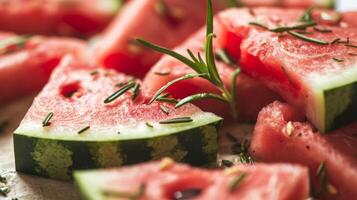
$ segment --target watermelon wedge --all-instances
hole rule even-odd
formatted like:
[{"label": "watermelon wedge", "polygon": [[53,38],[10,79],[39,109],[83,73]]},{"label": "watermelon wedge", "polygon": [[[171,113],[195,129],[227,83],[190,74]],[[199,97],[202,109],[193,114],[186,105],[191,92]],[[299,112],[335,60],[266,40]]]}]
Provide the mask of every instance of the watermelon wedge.
[{"label": "watermelon wedge", "polygon": [[[326,135],[322,135],[316,131],[310,123],[303,122],[303,115],[289,105],[277,102],[275,102],[262,110],[259,115],[257,123],[254,132],[250,152],[256,161],[273,162],[286,162],[304,165],[309,167],[314,190],[315,192],[319,192],[325,187],[324,192],[320,194],[321,199],[332,199],[347,200],[354,199],[357,195],[356,187],[357,183],[357,123],[354,123],[341,129],[339,129]],[[328,180],[321,182],[321,176],[317,176],[317,170],[321,163],[324,163]]]},{"label": "watermelon wedge", "polygon": [[[137,1],[129,1],[122,11],[110,25],[103,35],[101,39],[96,46],[94,51],[95,58],[98,64],[115,69],[121,72],[139,77],[143,77],[153,64],[160,58],[160,54],[154,52],[144,48],[136,43],[135,39],[139,37],[157,44],[172,48],[179,44],[194,31],[198,30],[205,22],[206,0],[197,0],[189,3],[181,0],[139,0]],[[214,2],[216,10],[223,8],[225,4],[223,0],[219,0]]]},{"label": "watermelon wedge", "polygon": [[[330,26],[319,14],[318,25],[306,29],[308,35],[292,31],[290,35],[285,31],[275,33],[260,26],[265,26],[273,29],[277,27],[289,27],[299,24],[298,20],[303,15],[303,10],[295,9],[269,9],[263,8],[253,10],[241,9],[230,10],[222,13],[218,16],[226,28],[226,34],[220,42],[225,45],[231,55],[235,55],[240,61],[243,71],[254,78],[260,80],[283,97],[288,102],[304,111],[311,122],[323,133],[333,130],[357,119],[355,114],[357,110],[356,91],[357,73],[357,57],[355,57],[357,32],[357,28],[343,28],[341,22],[348,23],[342,19]],[[253,26],[248,24],[251,22],[257,23]],[[333,43],[337,37],[341,40]],[[237,15],[241,19],[236,21]]]},{"label": "watermelon wedge", "polygon": [[67,54],[71,54],[78,57],[82,57],[82,52],[85,47],[85,43],[80,40],[66,38],[48,37],[34,36],[30,37],[22,35],[14,35],[16,34],[2,32],[0,35],[0,90],[4,92],[0,96],[0,106],[16,98],[31,94],[41,89],[47,81],[52,71],[58,64],[63,56]]},{"label": "watermelon wedge", "polygon": [[0,2],[0,30],[15,32],[22,34],[70,35],[79,36],[86,36],[91,35],[100,31],[106,26],[117,11],[120,6],[122,0],[30,0],[5,0]]},{"label": "watermelon wedge", "polygon": [[313,6],[318,7],[322,7],[333,8],[335,3],[335,0],[233,0],[231,1],[236,1],[238,5],[247,6],[271,6],[290,7],[296,7],[307,8]]},{"label": "watermelon wedge", "polygon": [[245,165],[236,166],[225,170],[208,170],[189,167],[189,166],[175,163],[167,158],[159,162],[155,162],[124,168],[93,171],[80,171],[75,173],[75,179],[84,199],[89,200],[122,199],[125,197],[135,196],[135,199],[149,200],[184,199],[211,200],[223,199],[230,200],[237,199],[248,200],[252,199],[257,200],[303,200],[308,198],[309,183],[307,170],[303,167],[296,165],[279,164],[269,165],[260,164],[255,166]]},{"label": "watermelon wedge", "polygon": [[[236,82],[237,98],[237,104],[239,116],[241,121],[255,121],[259,112],[262,108],[275,100],[280,99],[278,95],[273,92],[261,83],[242,73],[238,77]],[[145,77],[143,82],[151,92],[156,92],[158,90],[170,81],[188,74],[193,73],[193,70],[181,62],[169,56],[163,56],[151,69]],[[174,97],[178,99],[182,99],[188,96],[199,93],[215,93],[220,94],[220,91],[211,83],[205,79],[198,78],[194,79],[190,79],[176,83],[167,90]],[[198,52],[204,57],[205,53],[204,49],[205,35],[205,30],[200,30],[192,36],[175,50],[177,52],[188,57],[187,49],[190,49],[196,56]],[[224,102],[207,99],[194,102],[193,103],[205,111],[212,112],[223,117],[227,120],[232,118],[230,106]],[[232,76],[237,66],[233,63],[229,63],[222,61],[220,55],[225,51],[217,46],[214,49],[218,59],[216,63],[219,72],[225,85],[229,88],[231,88],[232,82]],[[217,41],[221,34],[220,23],[217,19],[215,23],[215,33],[217,36]]]},{"label": "watermelon wedge", "polygon": [[216,164],[217,150],[217,129],[221,123],[222,119],[210,113],[203,112],[192,104],[175,110],[172,105],[165,103],[146,104],[151,94],[146,94],[144,85],[140,90],[140,81],[135,80],[131,77],[109,70],[92,67],[70,57],[66,57],[55,71],[49,82],[42,91],[35,99],[31,107],[15,133],[14,138],[16,169],[22,172],[60,179],[70,179],[72,170],[79,169],[110,167],[131,164],[157,159],[168,156],[178,161],[186,162],[193,165],[206,166]]}]

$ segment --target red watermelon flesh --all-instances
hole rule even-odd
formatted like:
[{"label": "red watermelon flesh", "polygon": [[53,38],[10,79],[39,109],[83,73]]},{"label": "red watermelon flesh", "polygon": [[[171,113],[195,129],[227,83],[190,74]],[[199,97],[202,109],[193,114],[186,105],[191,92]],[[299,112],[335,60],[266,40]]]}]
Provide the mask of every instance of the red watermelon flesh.
[{"label": "red watermelon flesh", "polygon": [[333,7],[334,3],[334,1],[332,0],[317,0],[319,1],[313,0],[239,0],[239,3],[246,6],[272,6],[291,7],[296,7],[307,8],[312,6],[329,7]]},{"label": "red watermelon flesh", "polygon": [[[242,165],[236,166],[225,171],[219,170],[210,170],[194,168],[186,165],[171,163],[164,165],[166,160],[159,162],[154,162],[123,168],[98,171],[79,172],[75,174],[76,181],[84,196],[90,199],[97,199],[99,200],[108,198],[101,194],[111,191],[114,195],[116,191],[136,193],[142,184],[146,186],[143,192],[139,199],[146,200],[162,200],[175,199],[175,193],[182,191],[193,189],[200,191],[191,199],[202,200],[212,200],[223,199],[228,200],[239,199],[246,200],[251,199],[260,200],[305,200],[308,196],[309,186],[307,170],[303,167],[296,165],[279,164],[269,165],[260,164],[254,165]],[[231,191],[229,186],[233,179],[242,174],[246,174],[240,185],[235,190]]]},{"label": "red watermelon flesh", "polygon": [[117,0],[36,0],[6,0],[0,2],[0,29],[4,31],[11,31],[23,34],[35,34],[66,35],[87,36],[101,31],[109,22],[117,10],[118,4]]},{"label": "red watermelon flesh", "polygon": [[[0,85],[0,90],[5,92],[0,97],[0,105],[19,97],[30,94],[41,89],[47,81],[52,71],[57,65],[62,57],[67,54],[72,54],[80,57],[85,47],[85,43],[79,40],[66,38],[60,38],[52,37],[48,38],[37,36],[33,36],[26,40],[20,48],[15,45],[4,45],[1,47],[0,60],[0,80],[3,82]],[[3,44],[10,40],[22,37],[11,33],[0,33],[0,43]]]},{"label": "red watermelon flesh", "polygon": [[[261,83],[242,73],[240,74],[236,83],[237,91],[237,101],[239,116],[242,121],[255,121],[258,113],[262,108],[275,100],[279,99],[279,97],[269,89]],[[149,71],[144,80],[144,83],[153,94],[170,81],[190,73],[194,71],[184,64],[169,56],[163,56],[155,66]],[[219,94],[219,92],[213,84],[204,79],[196,78],[179,82],[170,87],[167,91],[176,98],[181,99],[190,95],[207,92]],[[199,53],[203,56],[205,55],[204,51],[205,31],[201,30],[193,35],[184,43],[175,50],[187,56],[189,56],[186,49],[190,49],[195,54]],[[223,102],[215,100],[201,100],[193,103],[205,111],[212,112],[224,117],[227,120],[232,117],[229,105]],[[225,64],[223,62],[217,61],[217,67],[223,81],[229,89],[231,86],[231,77],[236,67]],[[219,38],[221,30],[219,26],[219,22],[218,19],[215,23],[215,32]],[[218,51],[218,45],[214,50]]]},{"label": "red watermelon flesh", "polygon": [[[203,113],[200,109],[192,105],[185,106],[180,109],[174,109],[174,106],[158,103],[154,103],[149,105],[145,104],[149,99],[148,93],[141,91],[135,101],[131,100],[132,92],[128,92],[123,95],[111,103],[107,104],[103,103],[105,99],[118,90],[118,84],[127,82],[134,79],[132,77],[109,70],[100,69],[76,60],[67,56],[60,64],[51,77],[49,82],[37,97],[22,122],[23,127],[33,127],[34,121],[42,121],[49,112],[56,113],[51,122],[51,131],[54,135],[62,133],[77,133],[79,129],[90,125],[92,133],[113,132],[117,132],[120,125],[123,124],[130,126],[135,126],[139,123],[164,121],[163,120],[167,119],[188,116],[192,116]],[[160,105],[167,107],[169,114],[160,111]],[[95,75],[90,75],[95,71]],[[145,92],[145,87],[141,89]]]},{"label": "red watermelon flesh", "polygon": [[[143,77],[153,64],[160,58],[161,54],[155,52],[138,45],[134,40],[139,37],[157,44],[170,48],[172,48],[180,43],[194,31],[198,30],[205,22],[206,4],[207,0],[198,0],[187,3],[186,1],[178,0],[139,0],[128,2],[122,11],[110,25],[98,43],[94,54],[98,63],[107,67],[116,69],[121,72],[139,77]],[[223,8],[221,1],[215,1],[214,6],[216,10]],[[164,2],[165,10],[160,2]]]},{"label": "red watermelon flesh", "polygon": [[[226,11],[218,15],[226,28],[226,32],[219,41],[222,46],[226,46],[230,53],[239,59],[244,72],[257,79],[262,81],[273,90],[277,92],[287,101],[305,111],[309,119],[317,128],[323,132],[335,129],[355,119],[352,113],[356,109],[351,102],[341,106],[344,110],[336,110],[332,109],[337,90],[333,88],[342,88],[353,87],[356,58],[354,45],[357,32],[348,18],[344,19],[342,13],[342,21],[326,21],[323,16],[327,14],[332,15],[336,13],[317,10],[313,15],[321,28],[332,30],[328,33],[323,33],[310,28],[306,30],[313,33],[307,36],[324,41],[331,42],[338,38],[342,41],[349,41],[349,46],[345,46],[344,42],[330,45],[321,45],[299,39],[288,34],[283,36],[253,25],[248,25],[249,22],[259,22],[269,27],[290,26],[298,24],[298,20],[303,15],[303,10],[297,9],[273,9],[262,8],[254,10],[236,9]],[[241,20],[235,20],[238,15]],[[345,29],[346,24],[351,27]],[[354,96],[353,91],[350,96]]]},{"label": "red watermelon flesh", "polygon": [[355,186],[357,185],[357,137],[356,133],[357,127],[357,122],[336,131],[323,135],[316,131],[310,123],[304,122],[302,114],[297,110],[286,104],[276,102],[264,108],[260,113],[254,132],[250,150],[251,154],[257,161],[270,162],[286,162],[304,165],[309,167],[311,175],[315,188],[319,188],[319,182],[316,173],[317,169],[321,162],[326,162],[328,177],[328,183],[336,189],[337,194],[330,194],[334,193],[333,189],[327,194],[325,194],[323,199],[339,199],[343,200],[354,199],[357,195]]}]

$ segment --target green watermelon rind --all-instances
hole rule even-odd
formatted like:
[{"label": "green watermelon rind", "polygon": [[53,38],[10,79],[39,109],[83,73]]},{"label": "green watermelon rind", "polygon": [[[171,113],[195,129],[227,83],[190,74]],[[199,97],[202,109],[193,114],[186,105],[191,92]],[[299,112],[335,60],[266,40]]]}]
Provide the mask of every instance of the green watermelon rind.
[{"label": "green watermelon rind", "polygon": [[357,72],[356,68],[352,70],[346,70],[335,75],[323,76],[328,78],[319,77],[314,80],[313,98],[307,105],[307,114],[311,122],[323,133],[329,132],[348,124],[356,120],[357,118]]},{"label": "green watermelon rind", "polygon": [[75,171],[74,174],[75,183],[80,193],[82,199],[87,200],[105,200],[105,198],[102,194],[102,191],[100,191],[104,185],[102,177],[102,173],[106,171],[90,170],[83,170],[81,171]]},{"label": "green watermelon rind", "polygon": [[[141,133],[135,136],[121,138],[117,132],[112,134],[112,139],[106,138],[98,140],[85,140],[84,133],[80,141],[76,135],[71,138],[56,138],[47,133],[39,134],[21,132],[21,126],[16,131],[14,135],[15,162],[17,171],[56,179],[69,180],[72,178],[72,171],[78,169],[106,168],[117,166],[134,164],[151,160],[156,160],[165,157],[171,157],[178,162],[182,162],[197,166],[213,166],[216,162],[218,147],[217,141],[218,135],[218,131],[223,119],[209,113],[203,113],[192,116],[193,122],[184,124],[159,125],[153,122],[154,128],[146,127],[146,134]],[[158,131],[165,125],[162,132]],[[136,128],[130,128],[131,131]]]}]

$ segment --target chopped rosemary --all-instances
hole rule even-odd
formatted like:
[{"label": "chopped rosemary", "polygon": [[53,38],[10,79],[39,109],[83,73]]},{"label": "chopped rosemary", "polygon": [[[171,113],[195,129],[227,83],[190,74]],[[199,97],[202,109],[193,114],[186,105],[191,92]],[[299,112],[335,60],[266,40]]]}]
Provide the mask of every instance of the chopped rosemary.
[{"label": "chopped rosemary", "polygon": [[335,44],[339,42],[341,39],[339,38],[334,39],[331,43],[331,44]]},{"label": "chopped rosemary", "polygon": [[234,164],[232,161],[228,160],[222,160],[222,165],[225,167],[232,167]]},{"label": "chopped rosemary", "polygon": [[357,48],[357,45],[347,44],[344,45],[347,47]]},{"label": "chopped rosemary", "polygon": [[141,198],[145,193],[145,185],[143,184],[142,183],[139,187],[138,191],[133,193],[121,191],[102,190],[102,194],[107,197],[113,197],[123,199],[133,200],[137,200]]},{"label": "chopped rosemary", "polygon": [[322,45],[327,45],[330,43],[325,41],[324,41],[309,37],[306,36],[302,34],[300,34],[294,31],[288,31],[289,34],[295,37],[303,40],[306,41]]},{"label": "chopped rosemary", "polygon": [[9,124],[9,122],[7,121],[1,121],[0,124],[0,133],[4,132]]},{"label": "chopped rosemary", "polygon": [[105,105],[106,104],[111,102],[115,100],[125,93],[136,85],[137,84],[133,81],[130,81],[127,83],[118,90],[104,100]]},{"label": "chopped rosemary", "polygon": [[289,26],[279,27],[271,29],[268,29],[272,32],[280,33],[283,32],[297,30],[302,30],[309,27],[316,26],[317,24],[318,23],[311,21],[313,22],[306,22],[306,23],[293,26]]},{"label": "chopped rosemary", "polygon": [[226,49],[219,48],[221,49],[216,50],[216,54],[215,55],[217,60],[220,61],[221,61],[226,64],[230,66],[231,66],[235,65],[236,61],[234,60],[233,59],[228,53]]},{"label": "chopped rosemary", "polygon": [[316,172],[316,176],[319,178],[320,182],[320,190],[318,194],[320,197],[320,195],[325,193],[326,191],[327,193],[328,182],[327,171],[326,162],[321,162]]},{"label": "chopped rosemary", "polygon": [[85,132],[90,129],[90,126],[87,126],[85,127],[79,131],[78,130],[78,134],[81,134]]},{"label": "chopped rosemary", "polygon": [[240,143],[242,144],[234,144],[232,147],[232,151],[234,154],[238,154],[239,158],[241,163],[251,164],[255,162],[253,158],[249,155],[249,142],[248,140],[244,140]]},{"label": "chopped rosemary", "polygon": [[241,173],[241,174],[233,178],[233,179],[229,184],[229,190],[230,192],[234,192],[241,184],[244,179],[245,179],[247,174],[245,173]]},{"label": "chopped rosemary", "polygon": [[98,74],[100,72],[97,70],[95,70],[89,73],[91,74],[89,75],[93,76]]},{"label": "chopped rosemary", "polygon": [[257,26],[264,29],[269,29],[269,28],[261,23],[257,22],[249,22],[249,25],[252,25]]},{"label": "chopped rosemary", "polygon": [[135,83],[135,84],[132,89],[132,95],[131,99],[134,100],[135,100],[139,93],[140,88],[140,84],[139,83]]},{"label": "chopped rosemary", "polygon": [[167,115],[169,115],[169,109],[162,105],[160,105],[160,110],[166,114]]},{"label": "chopped rosemary", "polygon": [[165,76],[170,75],[170,72],[154,72],[155,75],[161,76]]},{"label": "chopped rosemary", "polygon": [[151,128],[155,127],[153,125],[148,122],[145,123],[147,127]]},{"label": "chopped rosemary", "polygon": [[350,53],[352,52],[348,53],[350,56],[357,56],[357,53]]},{"label": "chopped rosemary", "polygon": [[[221,79],[220,75],[218,73],[215,62],[215,57],[213,51],[213,40],[215,36],[213,33],[213,14],[212,1],[208,0],[207,19],[205,52],[206,56],[204,61],[199,52],[196,57],[192,52],[193,51],[188,50],[189,57],[186,57],[176,52],[160,46],[151,43],[141,39],[137,39],[138,42],[147,47],[157,51],[171,56],[182,62],[194,70],[196,73],[186,75],[171,81],[158,90],[149,103],[151,103],[157,99],[162,93],[172,85],[180,81],[194,78],[199,77],[207,80],[217,87],[221,93],[219,99],[218,96],[220,95],[214,95],[210,94],[203,95],[207,98],[212,98],[223,100],[231,105],[231,108],[233,108],[235,104],[232,97],[231,91],[228,90]],[[201,94],[197,94],[184,98],[185,101],[181,100],[178,104],[181,106],[194,100],[201,99],[202,95]],[[236,107],[230,111],[232,111],[232,116],[236,119],[238,115]]]},{"label": "chopped rosemary", "polygon": [[307,9],[299,19],[300,22],[309,22],[313,21],[312,13],[314,8],[312,7],[311,7]]},{"label": "chopped rosemary", "polygon": [[175,99],[174,98],[160,97],[159,97],[155,100],[158,101],[170,103],[175,103],[175,104],[179,102]]},{"label": "chopped rosemary", "polygon": [[314,27],[314,30],[318,32],[325,33],[330,33],[333,31],[329,29],[324,29],[316,27]]},{"label": "chopped rosemary", "polygon": [[174,118],[158,122],[161,124],[171,124],[184,123],[188,123],[194,121],[189,117],[181,117],[177,118]]},{"label": "chopped rosemary", "polygon": [[334,58],[336,57],[332,58],[334,61],[339,62],[344,62],[344,59]]},{"label": "chopped rosemary", "polygon": [[50,126],[51,124],[50,120],[51,120],[54,114],[52,113],[54,112],[50,112],[50,114],[49,112],[43,121],[42,124],[43,127]]}]

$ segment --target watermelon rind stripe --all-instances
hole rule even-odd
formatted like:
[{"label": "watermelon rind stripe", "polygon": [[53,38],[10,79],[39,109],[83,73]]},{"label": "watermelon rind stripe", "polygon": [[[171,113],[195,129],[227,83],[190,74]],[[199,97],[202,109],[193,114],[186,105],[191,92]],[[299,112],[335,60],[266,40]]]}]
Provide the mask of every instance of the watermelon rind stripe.
[{"label": "watermelon rind stripe", "polygon": [[[72,178],[72,171],[79,169],[90,169],[114,167],[139,163],[152,160],[156,160],[165,157],[170,157],[179,162],[187,163],[196,166],[213,166],[216,162],[218,147],[218,131],[223,119],[216,117],[206,119],[205,123],[197,121],[191,124],[191,129],[185,124],[183,129],[177,126],[169,132],[157,134],[156,137],[142,137],[119,139],[116,137],[109,141],[108,139],[95,141],[91,140],[68,140],[56,139],[49,137],[39,137],[40,134],[21,134],[17,132],[14,136],[15,158],[17,171],[56,179],[69,180]],[[147,132],[147,134],[156,134],[151,132]],[[158,132],[160,130],[156,127]]]}]

